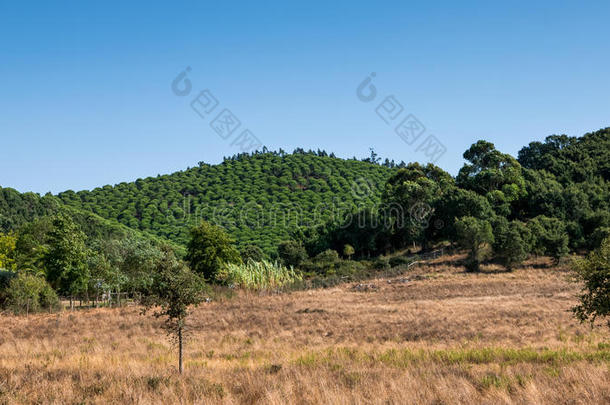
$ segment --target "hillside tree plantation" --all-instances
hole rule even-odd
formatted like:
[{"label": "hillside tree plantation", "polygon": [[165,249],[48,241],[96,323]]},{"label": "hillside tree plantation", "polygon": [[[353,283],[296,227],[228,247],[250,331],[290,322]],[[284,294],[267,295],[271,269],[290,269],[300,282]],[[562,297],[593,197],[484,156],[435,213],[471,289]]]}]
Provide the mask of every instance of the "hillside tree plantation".
[{"label": "hillside tree plantation", "polygon": [[[297,149],[293,153],[262,151],[234,156],[217,165],[204,164],[179,172],[85,191],[40,195],[0,187],[0,305],[16,308],[52,308],[57,304],[52,292],[67,297],[96,301],[110,290],[119,297],[138,297],[154,288],[155,272],[169,249],[200,272],[208,282],[228,282],[227,273],[244,280],[240,269],[258,269],[284,280],[302,280],[296,269],[306,278],[345,277],[370,268],[383,269],[406,263],[394,257],[391,264],[385,255],[410,248],[427,249],[449,245],[468,251],[465,266],[475,272],[481,263],[492,260],[511,270],[531,255],[547,255],[558,261],[569,253],[583,253],[597,249],[610,234],[610,127],[580,137],[550,136],[543,142],[531,142],[514,157],[497,150],[492,143],[480,140],[462,154],[466,162],[455,178],[433,164],[381,162],[373,150],[367,159],[340,159],[326,152]],[[30,277],[45,281],[36,285]]]}]

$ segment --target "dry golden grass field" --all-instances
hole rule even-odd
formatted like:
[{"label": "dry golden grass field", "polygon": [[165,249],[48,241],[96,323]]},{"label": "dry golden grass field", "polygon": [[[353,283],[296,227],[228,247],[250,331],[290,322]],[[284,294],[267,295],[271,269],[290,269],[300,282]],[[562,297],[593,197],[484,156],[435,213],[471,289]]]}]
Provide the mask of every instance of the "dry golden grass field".
[{"label": "dry golden grass field", "polygon": [[189,319],[190,336],[185,349],[185,373],[181,376],[176,373],[176,353],[161,327],[162,321],[142,314],[136,306],[120,309],[95,309],[24,317],[0,316],[0,403],[75,404],[284,404],[288,403],[307,404],[610,404],[610,334],[606,326],[580,325],[568,310],[575,304],[578,286],[569,281],[566,269],[547,267],[544,259],[531,262],[510,274],[490,268],[480,274],[466,274],[455,262],[456,257],[445,257],[411,270],[400,277],[367,281],[365,287],[348,284],[329,289],[263,296],[241,293],[229,300],[202,304]]}]

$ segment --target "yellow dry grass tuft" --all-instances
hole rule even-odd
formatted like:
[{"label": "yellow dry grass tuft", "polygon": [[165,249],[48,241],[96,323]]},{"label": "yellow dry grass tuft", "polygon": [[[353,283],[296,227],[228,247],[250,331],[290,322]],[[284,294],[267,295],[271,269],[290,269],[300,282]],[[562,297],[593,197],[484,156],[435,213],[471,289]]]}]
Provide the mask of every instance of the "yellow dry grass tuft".
[{"label": "yellow dry grass tuft", "polygon": [[75,404],[79,403],[190,404],[283,404],[288,403],[311,404],[430,404],[483,403],[494,404],[531,403],[576,404],[610,403],[610,341],[607,328],[591,328],[575,321],[569,311],[579,287],[568,281],[566,269],[549,267],[546,260],[531,261],[511,274],[490,267],[480,274],[467,274],[455,262],[460,257],[444,257],[396,278],[369,281],[377,288],[360,290],[349,284],[330,289],[264,296],[245,292],[230,300],[205,304],[195,310],[189,321],[190,336],[186,348],[185,374],[179,377],[175,372],[176,355],[160,326],[162,321],[139,315],[138,308],[102,309],[25,317],[0,316],[0,403]]}]

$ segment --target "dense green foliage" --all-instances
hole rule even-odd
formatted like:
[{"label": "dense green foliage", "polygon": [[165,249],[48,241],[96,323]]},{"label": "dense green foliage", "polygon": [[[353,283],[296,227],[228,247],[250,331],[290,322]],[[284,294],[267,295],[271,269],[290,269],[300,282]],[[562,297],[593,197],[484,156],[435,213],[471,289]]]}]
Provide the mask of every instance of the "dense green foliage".
[{"label": "dense green foliage", "polygon": [[0,269],[12,270],[16,269],[15,255],[17,238],[13,233],[5,234],[0,232]]},{"label": "dense green foliage", "polygon": [[[599,317],[610,317],[610,237],[602,242],[601,246],[584,259],[577,260],[575,264],[575,270],[578,280],[584,283],[583,293],[580,298],[580,304],[573,309],[578,318],[583,321],[588,320],[594,321]],[[610,318],[607,323],[610,325]]]},{"label": "dense green foliage", "polygon": [[42,309],[52,310],[58,307],[59,302],[56,292],[47,282],[44,278],[37,276],[21,273],[11,279],[6,290],[5,303],[3,304],[15,313],[22,313],[27,314],[38,311]]},{"label": "dense green foliage", "polygon": [[47,235],[49,248],[45,253],[43,257],[43,266],[46,271],[46,275],[47,279],[58,292],[71,297],[80,293],[86,291],[90,276],[89,269],[86,262],[87,253],[85,243],[85,235],[69,217],[59,216],[53,220],[51,231]]},{"label": "dense green foliage", "polygon": [[464,248],[468,250],[468,255],[466,265],[469,271],[478,271],[481,261],[487,257],[485,247],[494,242],[492,228],[489,222],[484,220],[478,219],[474,217],[467,216],[458,219],[455,225],[459,242]]},{"label": "dense green foliage", "polygon": [[191,230],[191,237],[188,243],[186,259],[189,263],[192,270],[208,280],[212,280],[216,279],[217,274],[225,264],[230,263],[241,264],[241,259],[240,255],[233,245],[234,242],[222,228],[203,221],[199,225]]}]

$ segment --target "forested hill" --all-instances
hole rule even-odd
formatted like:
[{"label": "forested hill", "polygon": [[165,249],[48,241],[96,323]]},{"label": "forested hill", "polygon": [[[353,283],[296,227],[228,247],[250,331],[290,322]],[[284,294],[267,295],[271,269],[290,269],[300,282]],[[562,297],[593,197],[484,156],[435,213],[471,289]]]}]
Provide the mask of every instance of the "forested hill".
[{"label": "forested hill", "polygon": [[227,158],[219,165],[198,164],[199,166],[178,172],[80,192],[67,191],[57,195],[66,205],[90,211],[104,218],[113,219],[131,228],[150,232],[183,245],[187,242],[189,228],[202,219],[224,226],[241,246],[256,244],[268,253],[274,252],[279,242],[289,237],[289,233],[295,225],[312,225],[326,221],[340,210],[349,210],[372,205],[379,201],[383,185],[393,172],[394,163],[372,164],[377,159],[374,155],[366,161],[340,159],[322,152],[305,152],[297,149],[294,154],[276,153],[258,153]]},{"label": "forested hill", "polygon": [[[451,224],[460,216],[481,216],[489,211],[491,216],[526,222],[538,216],[554,218],[565,226],[572,249],[589,248],[610,231],[610,127],[579,137],[551,135],[543,142],[533,142],[520,150],[517,159],[497,151],[490,142],[479,141],[463,154],[467,162],[455,179],[435,167],[424,168],[409,165],[407,171],[398,172],[399,165],[386,161],[382,165],[373,151],[368,159],[340,159],[323,151],[307,152],[299,149],[291,154],[264,151],[234,156],[217,165],[200,164],[184,171],[79,192],[67,191],[56,196],[19,193],[12,189],[0,188],[0,232],[18,230],[20,226],[37,218],[67,210],[90,236],[97,238],[119,235],[127,230],[145,238],[157,237],[185,247],[190,228],[204,219],[222,226],[237,240],[238,246],[257,245],[268,254],[276,253],[279,241],[289,239],[299,225],[304,229],[342,219],[347,212],[365,209],[377,212],[384,192],[384,202],[398,202],[408,209],[415,201],[432,207],[430,221],[447,224],[438,234],[425,236],[431,240],[456,237]],[[366,251],[388,243],[371,231],[367,235],[354,231],[352,235],[339,238],[338,247],[347,237],[354,245],[360,234],[366,241]],[[462,208],[472,201],[485,208],[471,212]],[[418,241],[411,233],[400,240]],[[418,179],[422,176],[430,178],[423,182]],[[382,241],[366,239],[374,236]]]}]

